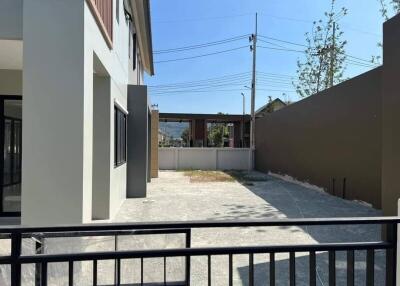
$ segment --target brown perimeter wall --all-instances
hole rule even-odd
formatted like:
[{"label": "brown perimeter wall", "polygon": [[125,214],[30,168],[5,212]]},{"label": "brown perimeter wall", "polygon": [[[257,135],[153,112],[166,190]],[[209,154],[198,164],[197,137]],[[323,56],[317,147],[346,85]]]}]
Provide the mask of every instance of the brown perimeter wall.
[{"label": "brown perimeter wall", "polygon": [[382,66],[320,93],[307,98],[257,120],[256,125],[256,148],[255,159],[256,169],[265,172],[271,171],[292,176],[299,180],[308,182],[323,187],[332,194],[352,200],[356,199],[365,201],[377,208],[381,208],[381,177],[382,143],[381,110]]}]

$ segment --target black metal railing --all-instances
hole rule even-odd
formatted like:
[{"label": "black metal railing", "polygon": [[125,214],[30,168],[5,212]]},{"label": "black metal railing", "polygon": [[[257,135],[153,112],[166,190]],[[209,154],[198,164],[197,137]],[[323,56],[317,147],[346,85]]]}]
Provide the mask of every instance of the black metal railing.
[{"label": "black metal railing", "polygon": [[[317,255],[322,252],[328,253],[328,280],[330,286],[335,285],[337,277],[336,256],[338,252],[346,252],[346,285],[360,285],[355,279],[355,251],[365,251],[365,285],[383,285],[394,286],[396,282],[397,225],[400,221],[398,217],[378,217],[374,218],[345,218],[311,219],[262,220],[169,222],[165,223],[160,222],[121,224],[97,224],[73,226],[41,227],[0,227],[0,238],[11,239],[11,251],[10,255],[0,257],[0,264],[11,266],[10,283],[14,286],[21,285],[22,265],[35,265],[36,285],[48,285],[48,264],[53,263],[68,263],[68,285],[79,285],[74,280],[74,263],[85,261],[92,261],[93,285],[97,285],[98,261],[115,260],[115,278],[114,285],[122,285],[121,278],[121,260],[136,259],[140,260],[140,281],[138,285],[147,285],[144,279],[144,259],[161,258],[163,262],[163,280],[158,285],[169,285],[167,265],[167,258],[181,257],[186,259],[183,267],[184,281],[179,282],[173,281],[175,285],[191,285],[193,267],[190,263],[194,257],[206,257],[206,270],[207,275],[203,284],[212,285],[212,258],[216,256],[224,256],[228,258],[227,283],[233,286],[233,257],[241,255],[248,255],[248,264],[245,284],[254,285],[255,281],[255,255],[264,254],[269,255],[269,285],[279,285],[276,281],[277,272],[276,265],[276,256],[283,253],[289,255],[288,278],[290,285],[296,285],[296,253],[308,253],[308,285],[317,285],[318,274]],[[362,225],[382,225],[382,240],[358,242],[360,241],[320,243],[304,245],[257,245],[253,246],[205,247],[191,247],[193,229],[209,229],[226,228],[273,227],[344,226],[360,227]],[[91,237],[95,236],[110,236],[115,237],[115,249],[111,251],[91,252],[84,252],[47,254],[42,251],[42,244],[46,238]],[[185,245],[181,248],[118,250],[118,237],[129,235],[158,235],[161,234],[185,234]],[[375,251],[385,251],[385,260],[384,281],[374,284],[375,276]],[[22,254],[22,240],[33,238],[36,242],[36,254]]]}]

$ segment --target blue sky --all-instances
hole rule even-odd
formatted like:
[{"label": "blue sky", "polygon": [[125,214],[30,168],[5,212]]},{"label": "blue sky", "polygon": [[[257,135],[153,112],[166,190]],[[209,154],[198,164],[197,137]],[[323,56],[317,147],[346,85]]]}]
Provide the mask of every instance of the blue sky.
[{"label": "blue sky", "polygon": [[[153,44],[154,51],[176,48],[201,44],[254,33],[254,13],[258,12],[258,30],[260,35],[302,44],[306,43],[304,33],[311,31],[313,21],[321,18],[330,5],[331,0],[167,0],[151,0]],[[158,105],[160,112],[206,113],[222,112],[232,114],[242,112],[242,91],[246,96],[246,111],[249,112],[250,100],[250,91],[242,86],[251,84],[246,75],[251,75],[252,55],[248,47],[216,55],[181,61],[155,63],[155,76],[145,78],[146,85],[153,86],[195,81],[239,74],[237,82],[230,80],[221,87],[193,89],[196,91],[162,93],[160,88],[150,88],[151,102]],[[337,8],[344,6],[348,9],[348,15],[343,18],[339,22],[344,33],[344,37],[348,42],[346,49],[347,54],[369,60],[372,55],[381,55],[381,49],[376,44],[382,40],[382,18],[379,11],[380,7],[378,0],[337,0]],[[284,90],[287,98],[293,101],[300,100],[289,83],[289,76],[296,76],[296,60],[304,56],[300,53],[263,49],[259,48],[257,54],[257,70],[267,74],[279,74],[278,78],[271,77],[271,82],[266,78],[259,83],[256,99],[256,109],[267,102],[267,96],[283,98],[282,94]],[[248,39],[244,38],[229,43],[177,53],[155,54],[155,62],[194,56],[242,47],[249,45]],[[346,77],[353,77],[369,70],[371,68],[352,65],[347,65]],[[303,50],[303,47],[274,42],[296,50]],[[258,45],[267,45],[265,42]]]}]

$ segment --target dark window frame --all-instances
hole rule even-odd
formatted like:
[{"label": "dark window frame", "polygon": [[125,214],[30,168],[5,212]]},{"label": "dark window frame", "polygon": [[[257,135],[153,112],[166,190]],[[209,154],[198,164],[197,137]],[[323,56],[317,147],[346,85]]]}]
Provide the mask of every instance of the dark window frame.
[{"label": "dark window frame", "polygon": [[116,105],[114,105],[114,167],[118,167],[125,164],[127,160],[127,114],[120,108]]},{"label": "dark window frame", "polygon": [[131,33],[132,29],[131,26],[132,22],[130,21],[128,21],[128,55],[130,60],[131,56],[131,47],[132,37],[131,38],[132,31]]},{"label": "dark window frame", "polygon": [[120,1],[118,0],[116,0],[116,6],[115,4],[116,8],[116,19],[118,24],[119,24],[120,18],[119,7],[120,9]]},{"label": "dark window frame", "polygon": [[[22,102],[22,96],[18,95],[19,96],[13,95],[6,95],[2,94],[4,95],[0,95],[0,146],[0,151],[1,149],[3,153],[4,151],[4,126],[6,115],[5,117],[4,110],[4,104],[5,100],[21,100]],[[3,201],[4,190],[1,186],[4,186],[4,160],[0,160],[0,174],[3,174],[0,176],[0,217],[18,217],[22,216],[20,211],[14,211],[16,212],[10,211],[6,211],[4,210]],[[22,145],[20,151],[22,155]],[[22,136],[20,139],[22,140]],[[22,133],[22,128],[21,131]]]},{"label": "dark window frame", "polygon": [[136,70],[137,66],[137,40],[136,33],[134,33],[132,37],[132,60],[133,70]]}]

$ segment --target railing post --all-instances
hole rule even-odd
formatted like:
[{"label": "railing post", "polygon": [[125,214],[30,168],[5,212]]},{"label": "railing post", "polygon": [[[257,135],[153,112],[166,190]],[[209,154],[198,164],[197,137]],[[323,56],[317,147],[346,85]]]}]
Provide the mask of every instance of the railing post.
[{"label": "railing post", "polygon": [[[115,285],[119,286],[120,284],[120,263],[121,263],[119,259],[115,259],[114,264],[115,262],[114,277],[114,281]],[[115,247],[114,248],[115,252],[119,251],[118,250],[118,235],[115,235],[114,238]]]},{"label": "railing post", "polygon": [[[186,267],[185,271],[186,285],[189,286],[190,284],[190,274],[191,262],[191,258],[190,256],[186,256]],[[191,248],[191,229],[188,229],[186,233],[186,240],[185,245],[186,243],[186,248]]]},{"label": "railing post", "polygon": [[19,261],[19,258],[21,254],[21,248],[22,236],[20,232],[13,232],[11,235],[11,255],[12,259],[11,272],[11,286],[20,286],[21,284],[21,265]]},{"label": "railing post", "polygon": [[396,282],[397,260],[397,242],[398,244],[397,237],[397,223],[391,223],[386,226],[386,238],[387,242],[391,243],[392,247],[391,249],[387,249],[386,252],[386,285],[389,286],[396,286]]},{"label": "railing post", "polygon": [[[40,286],[42,282],[42,281],[41,272],[42,274],[41,265],[42,267],[41,263],[36,263],[35,266],[35,286]],[[36,238],[35,241],[35,254],[43,254],[44,252],[44,238]]]}]

